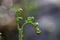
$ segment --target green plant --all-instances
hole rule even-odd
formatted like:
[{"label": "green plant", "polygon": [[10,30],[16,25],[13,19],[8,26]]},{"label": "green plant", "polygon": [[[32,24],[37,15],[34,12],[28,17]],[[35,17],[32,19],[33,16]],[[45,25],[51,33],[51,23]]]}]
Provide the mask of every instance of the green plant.
[{"label": "green plant", "polygon": [[2,40],[2,33],[0,33],[0,40]]},{"label": "green plant", "polygon": [[20,29],[19,22],[24,19],[21,17],[20,18],[21,12],[22,11],[23,11],[21,8],[17,10],[16,13],[16,18],[17,26],[19,33],[19,40],[23,40],[24,38],[24,28],[25,28],[27,24],[32,24],[34,27],[36,34],[40,34],[41,30],[40,32],[38,25],[38,22],[34,22],[34,17],[28,17],[25,21],[21,28]]}]

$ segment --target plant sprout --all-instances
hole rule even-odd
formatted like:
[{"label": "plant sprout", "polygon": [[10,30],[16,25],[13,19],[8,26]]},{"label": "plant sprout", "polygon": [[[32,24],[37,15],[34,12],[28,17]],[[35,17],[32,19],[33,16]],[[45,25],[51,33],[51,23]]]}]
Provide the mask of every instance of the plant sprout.
[{"label": "plant sprout", "polygon": [[20,18],[21,12],[22,11],[23,11],[21,8],[17,10],[16,13],[16,18],[17,26],[19,34],[19,40],[24,40],[24,28],[25,28],[27,24],[32,24],[35,30],[36,34],[40,34],[41,31],[39,29],[38,24],[39,26],[38,22],[34,22],[34,17],[27,17],[27,18],[21,27],[20,29],[19,22],[24,19],[21,17]]}]

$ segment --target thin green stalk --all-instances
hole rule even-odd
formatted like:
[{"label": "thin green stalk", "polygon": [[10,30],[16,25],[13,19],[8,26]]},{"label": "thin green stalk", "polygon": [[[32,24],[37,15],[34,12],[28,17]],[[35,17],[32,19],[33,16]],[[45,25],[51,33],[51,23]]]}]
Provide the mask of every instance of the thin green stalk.
[{"label": "thin green stalk", "polygon": [[2,33],[0,33],[0,40],[2,40]]}]

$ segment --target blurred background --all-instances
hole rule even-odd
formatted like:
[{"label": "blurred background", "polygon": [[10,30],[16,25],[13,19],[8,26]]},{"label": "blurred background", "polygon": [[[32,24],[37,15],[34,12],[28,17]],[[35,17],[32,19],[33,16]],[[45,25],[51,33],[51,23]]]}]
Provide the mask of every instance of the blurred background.
[{"label": "blurred background", "polygon": [[[40,35],[36,35],[34,31],[34,29],[32,25],[27,25],[27,26],[24,31],[25,39],[23,40],[60,40],[60,0],[0,0],[0,6],[4,5],[5,6],[7,7],[5,8],[13,8],[11,9],[15,10],[21,7],[23,10],[23,12],[22,17],[26,19],[28,16],[34,16],[35,18],[34,22],[35,21],[37,21],[39,23],[39,27],[41,31],[42,31]],[[17,40],[17,36],[16,38],[14,34],[13,37],[11,40]],[[5,5],[5,3],[6,3],[6,4]],[[23,19],[23,21],[24,21],[24,20]],[[10,40],[10,39],[9,38],[9,40]]]}]

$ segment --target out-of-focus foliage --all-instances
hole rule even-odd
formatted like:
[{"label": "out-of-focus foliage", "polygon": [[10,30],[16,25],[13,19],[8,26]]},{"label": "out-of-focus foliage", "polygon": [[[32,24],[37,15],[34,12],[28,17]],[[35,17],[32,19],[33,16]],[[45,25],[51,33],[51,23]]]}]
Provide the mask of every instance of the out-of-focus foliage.
[{"label": "out-of-focus foliage", "polygon": [[[26,8],[27,12],[28,12],[36,8],[37,8],[37,4],[36,3],[31,1],[32,2],[28,2],[28,0],[26,0],[25,3]],[[21,5],[19,4],[14,4],[13,7],[15,10],[19,8],[20,8]]]},{"label": "out-of-focus foliage", "polygon": [[37,6],[34,2],[30,2],[32,3],[27,3],[27,10],[30,11],[38,7]]},{"label": "out-of-focus foliage", "polygon": [[13,6],[13,10],[14,8],[15,10],[20,8],[20,5],[18,4],[14,4]]}]

